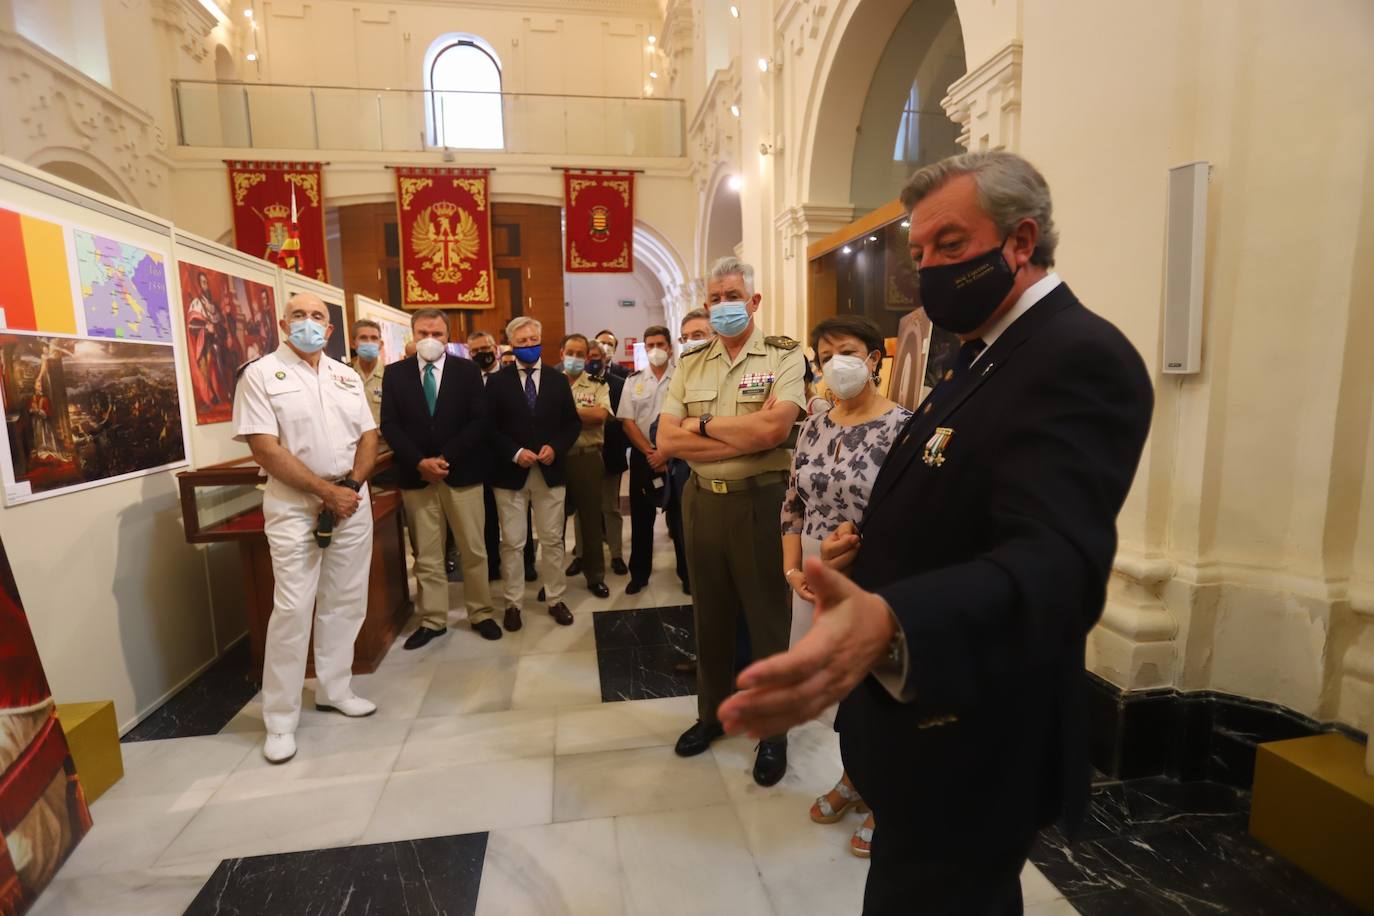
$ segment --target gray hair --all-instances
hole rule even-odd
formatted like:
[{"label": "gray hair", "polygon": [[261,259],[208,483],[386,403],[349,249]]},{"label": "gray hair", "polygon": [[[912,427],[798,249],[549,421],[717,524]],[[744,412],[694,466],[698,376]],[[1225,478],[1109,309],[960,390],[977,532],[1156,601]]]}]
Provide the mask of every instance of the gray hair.
[{"label": "gray hair", "polygon": [[754,267],[733,256],[725,256],[720,258],[712,264],[709,270],[709,280],[714,281],[736,275],[740,276],[747,295],[751,296],[755,293],[754,280]]},{"label": "gray hair", "polygon": [[1005,151],[988,151],[952,156],[921,168],[913,174],[901,191],[901,202],[909,212],[921,200],[957,176],[968,174],[974,177],[981,207],[992,219],[1004,237],[1012,232],[1020,221],[1027,218],[1034,220],[1039,231],[1036,247],[1030,259],[1030,263],[1046,268],[1053,267],[1058,234],[1053,222],[1050,190],[1042,174],[1024,157]]},{"label": "gray hair", "polygon": [[684,314],[680,323],[680,328],[690,321],[699,319],[709,321],[709,313],[703,308],[699,307],[691,310]]},{"label": "gray hair", "polygon": [[411,319],[411,326],[413,330],[419,320],[430,319],[438,319],[443,321],[447,328],[448,321],[448,317],[446,313],[438,309],[432,308],[421,308],[413,313]]},{"label": "gray hair", "polygon": [[506,327],[505,331],[507,339],[513,341],[515,334],[521,329],[528,325],[533,324],[542,337],[542,323],[533,317],[527,316],[518,316],[510,321]]}]

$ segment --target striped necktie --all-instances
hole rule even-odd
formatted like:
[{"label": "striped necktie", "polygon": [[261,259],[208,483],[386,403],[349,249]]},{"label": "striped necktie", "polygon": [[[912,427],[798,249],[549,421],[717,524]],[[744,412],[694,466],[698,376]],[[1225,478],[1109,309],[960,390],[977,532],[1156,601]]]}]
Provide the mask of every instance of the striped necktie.
[{"label": "striped necktie", "polygon": [[535,371],[534,367],[525,369],[526,377],[524,391],[529,408],[533,410],[536,402],[537,392],[533,377]]}]

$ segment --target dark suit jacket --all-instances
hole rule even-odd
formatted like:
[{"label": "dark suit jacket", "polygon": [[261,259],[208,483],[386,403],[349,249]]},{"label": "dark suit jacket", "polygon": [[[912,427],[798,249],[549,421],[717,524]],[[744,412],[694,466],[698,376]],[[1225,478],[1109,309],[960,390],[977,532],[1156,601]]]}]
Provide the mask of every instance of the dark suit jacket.
[{"label": "dark suit jacket", "polygon": [[524,391],[524,375],[517,367],[508,367],[489,380],[486,387],[487,409],[492,422],[491,442],[492,468],[489,478],[492,486],[507,489],[521,489],[526,482],[528,471],[511,460],[520,447],[536,453],[546,444],[552,447],[557,456],[551,465],[536,464],[549,487],[564,485],[566,453],[574,446],[582,428],[567,377],[545,365],[541,371],[537,398],[533,411],[529,408]]},{"label": "dark suit jacket", "polygon": [[[1086,636],[1101,614],[1116,543],[1115,519],[1130,487],[1149,428],[1153,398],[1149,376],[1139,354],[1114,326],[1088,311],[1062,283],[1012,324],[929,415],[919,409],[879,471],[861,528],[862,542],[851,575],[859,585],[884,597],[900,621],[909,654],[909,676],[900,703],[870,676],[843,702],[838,721],[845,764],[854,783],[895,842],[913,843],[918,852],[994,854],[997,842],[1024,846],[1034,830],[1062,816],[1072,825],[1085,808],[1089,781],[1083,690]],[[925,451],[941,427],[950,431],[940,464],[926,463]]]},{"label": "dark suit jacket", "polygon": [[628,469],[628,450],[631,444],[623,429],[622,423],[616,417],[626,378],[608,371],[604,377],[608,385],[611,404],[611,418],[606,422],[604,430],[603,461],[606,475],[625,473]]},{"label": "dark suit jacket", "polygon": [[487,444],[488,422],[480,370],[469,360],[445,355],[435,413],[430,416],[424,394],[417,356],[412,356],[390,365],[383,377],[381,416],[381,433],[395,453],[399,486],[403,489],[418,489],[427,486],[416,468],[421,459],[443,455],[451,468],[445,483],[454,487],[483,483],[489,456]]}]

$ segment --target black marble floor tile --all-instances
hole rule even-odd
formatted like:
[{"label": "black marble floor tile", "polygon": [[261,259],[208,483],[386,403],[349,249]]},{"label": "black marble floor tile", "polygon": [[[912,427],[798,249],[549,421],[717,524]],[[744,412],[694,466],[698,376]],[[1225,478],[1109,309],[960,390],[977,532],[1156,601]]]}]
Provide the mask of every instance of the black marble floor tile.
[{"label": "black marble floor tile", "polygon": [[673,645],[684,646],[694,643],[691,605],[618,611],[599,611],[594,613],[594,626],[597,649],[618,649],[650,646]]},{"label": "black marble floor tile", "polygon": [[599,649],[597,653],[602,697],[603,702],[650,699],[694,695],[696,691],[695,674],[678,672],[674,666],[687,657],[671,646],[661,645],[618,649]]},{"label": "black marble floor tile", "polygon": [[1248,835],[1248,795],[1217,783],[1178,783],[1161,777],[1094,786],[1086,822],[1072,844],[1054,827],[1041,832],[1029,858],[1080,912],[1091,914],[1193,914],[1204,913],[1271,914],[1345,914],[1358,912],[1311,878]]},{"label": "black marble floor tile", "polygon": [[187,916],[297,916],[301,914],[416,916],[464,916],[475,912],[487,841],[486,833],[223,860],[186,911]]},{"label": "black marble floor tile", "polygon": [[251,675],[251,650],[247,639],[242,639],[211,666],[121,738],[121,742],[130,742],[217,734],[258,692],[259,686]]}]

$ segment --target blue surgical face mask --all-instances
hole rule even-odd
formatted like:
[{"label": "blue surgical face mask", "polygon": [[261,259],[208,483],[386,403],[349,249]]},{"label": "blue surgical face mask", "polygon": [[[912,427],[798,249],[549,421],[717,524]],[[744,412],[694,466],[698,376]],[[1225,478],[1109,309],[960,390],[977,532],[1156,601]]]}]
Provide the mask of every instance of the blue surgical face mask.
[{"label": "blue surgical face mask", "polygon": [[520,363],[531,366],[537,363],[540,359],[542,352],[542,345],[537,345],[521,347],[515,347],[513,351],[516,358]]},{"label": "blue surgical face mask", "polygon": [[711,306],[709,312],[709,321],[716,333],[724,337],[731,338],[739,335],[747,328],[750,318],[746,302],[738,300],[727,300]]},{"label": "blue surgical face mask", "polygon": [[313,353],[322,350],[326,343],[325,326],[311,319],[307,318],[290,322],[289,342],[298,350],[307,353]]},{"label": "blue surgical face mask", "polygon": [[369,361],[374,361],[380,356],[380,345],[376,343],[362,343],[357,346],[356,351],[359,358]]},{"label": "blue surgical face mask", "polygon": [[569,355],[564,357],[563,364],[566,373],[570,375],[579,375],[585,370],[585,359],[578,357]]}]

